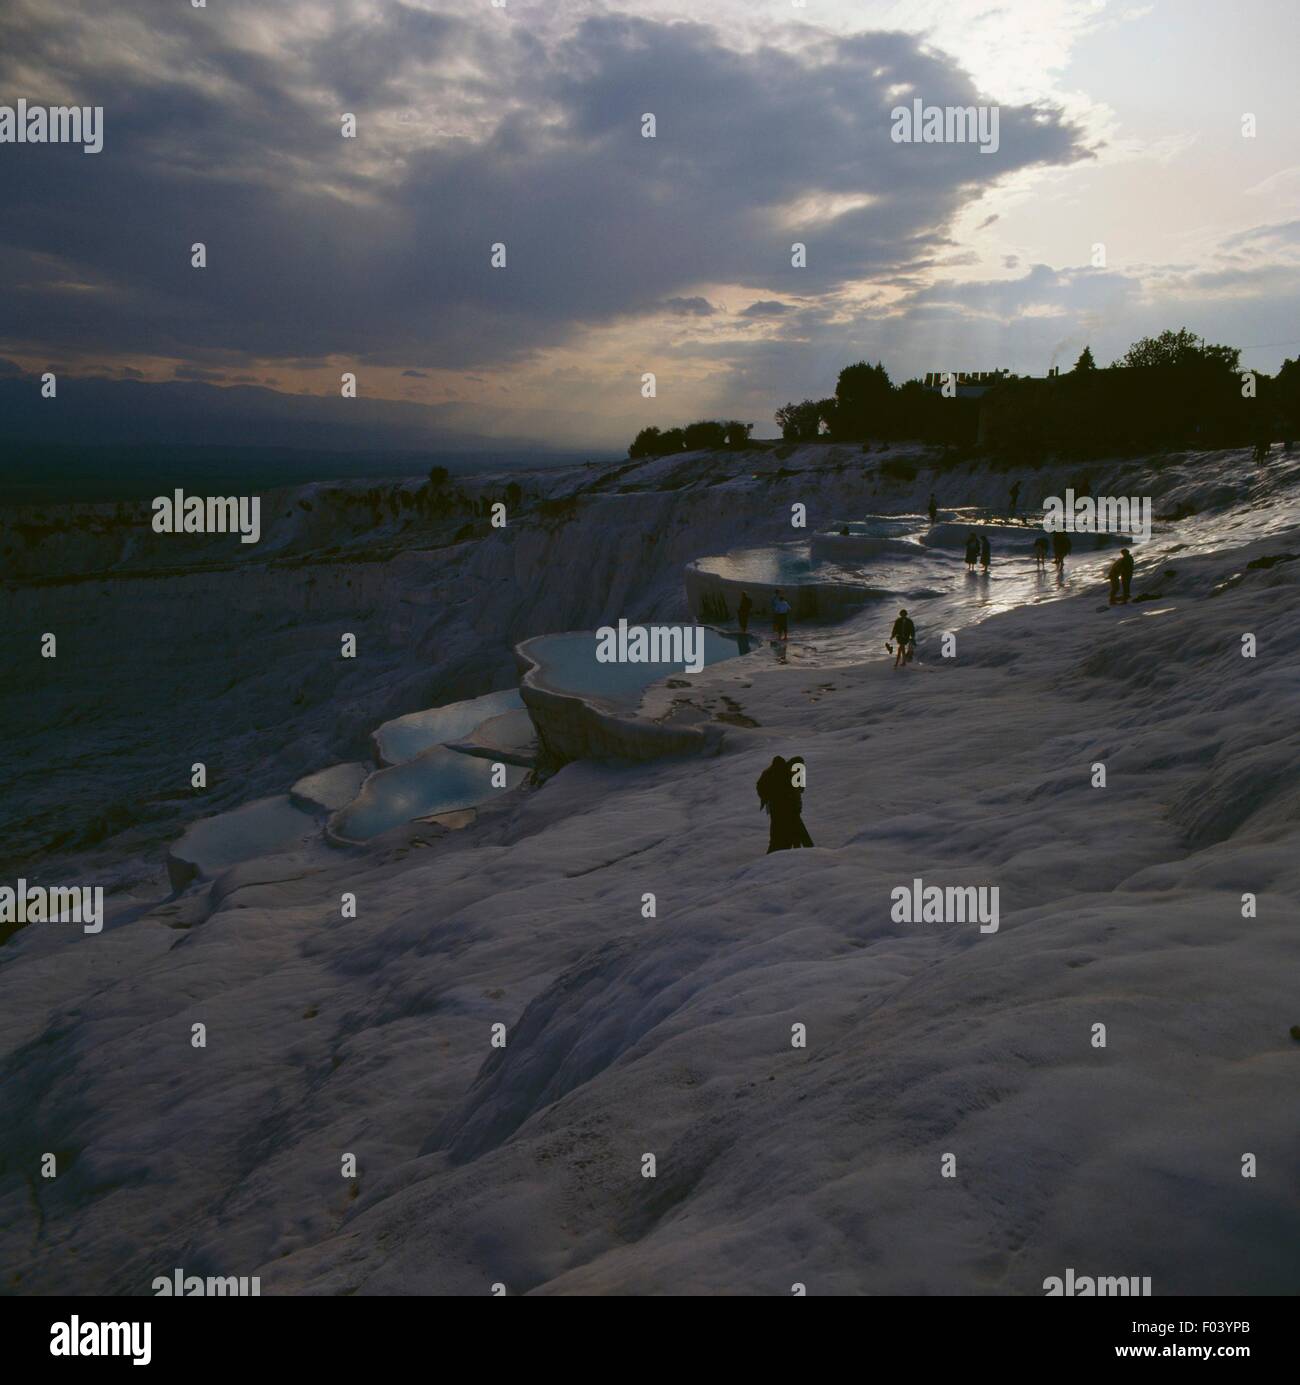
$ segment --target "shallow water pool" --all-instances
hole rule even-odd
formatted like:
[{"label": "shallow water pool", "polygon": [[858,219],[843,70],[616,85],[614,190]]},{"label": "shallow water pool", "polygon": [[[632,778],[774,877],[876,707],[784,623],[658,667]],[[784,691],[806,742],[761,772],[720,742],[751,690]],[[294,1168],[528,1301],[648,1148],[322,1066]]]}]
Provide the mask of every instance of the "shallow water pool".
[{"label": "shallow water pool", "polygon": [[523,703],[517,688],[513,688],[470,699],[412,713],[382,724],[372,735],[383,763],[390,765],[402,764],[432,747],[461,741],[488,720],[509,711],[522,708]]},{"label": "shallow water pool", "polygon": [[[539,667],[532,677],[537,685],[554,691],[596,698],[618,707],[635,707],[650,684],[663,677],[684,671],[683,663],[601,663],[596,660],[597,640],[595,632],[572,632],[542,637],[528,642],[526,653]],[[703,661],[707,665],[748,652],[750,641],[720,633],[707,626],[703,628]]]},{"label": "shallow water pool", "polygon": [[518,785],[527,773],[526,768],[505,764],[505,788],[492,786],[492,761],[436,746],[403,763],[370,775],[354,802],[333,817],[329,826],[336,835],[354,841],[363,841],[413,819],[479,805]]}]

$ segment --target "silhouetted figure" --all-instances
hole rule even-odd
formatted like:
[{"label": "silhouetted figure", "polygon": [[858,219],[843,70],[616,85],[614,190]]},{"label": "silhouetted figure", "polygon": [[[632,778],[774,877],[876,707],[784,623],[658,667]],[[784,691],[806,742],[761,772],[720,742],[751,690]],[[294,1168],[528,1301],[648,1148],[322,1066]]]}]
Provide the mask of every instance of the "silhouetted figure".
[{"label": "silhouetted figure", "polygon": [[[900,610],[891,630],[890,639],[898,644],[894,667],[897,668],[910,661],[914,645],[916,632],[914,623],[908,616],[906,608]],[[889,642],[885,648],[890,649]]]},{"label": "silhouetted figure", "polygon": [[965,560],[968,570],[973,571],[980,554],[980,540],[972,530],[966,542],[965,551]]},{"label": "silhouetted figure", "polygon": [[981,565],[985,573],[989,570],[991,555],[991,548],[987,536],[981,536],[979,541]]},{"label": "silhouetted figure", "polygon": [[1072,542],[1068,533],[1060,529],[1052,530],[1051,543],[1055,567],[1058,573],[1063,573],[1065,560],[1072,548]]},{"label": "silhouetted figure", "polygon": [[796,789],[793,782],[795,765],[804,765],[801,757],[789,762],[777,755],[760,776],[756,784],[760,804],[769,815],[770,821],[768,852],[813,845],[801,818],[802,789]]},{"label": "silhouetted figure", "polygon": [[1046,556],[1048,547],[1047,539],[1041,535],[1035,540],[1034,549],[1037,570],[1041,571],[1045,571]]},{"label": "silhouetted figure", "polygon": [[937,519],[938,508],[935,495],[932,492],[929,497],[928,510],[928,514],[931,524],[935,523]]},{"label": "silhouetted figure", "polygon": [[791,606],[784,598],[782,591],[778,589],[772,604],[774,636],[781,641],[788,639],[788,620]]},{"label": "silhouetted figure", "polygon": [[1018,507],[1018,501],[1021,485],[1017,480],[1010,488],[1009,497],[1009,505],[1010,511],[1014,516]]},{"label": "silhouetted figure", "polygon": [[794,818],[791,829],[791,845],[796,848],[811,848],[814,844],[802,819],[802,803],[804,788],[801,780],[806,784],[806,765],[802,756],[791,757],[788,763],[790,772],[791,790],[794,796],[795,806]]},{"label": "silhouetted figure", "polygon": [[748,622],[753,604],[748,592],[742,592],[737,611],[739,629],[743,633],[747,631]]},{"label": "silhouetted figure", "polygon": [[1107,577],[1109,584],[1109,605],[1117,604],[1119,599],[1118,594],[1122,571],[1122,559],[1116,559],[1107,570]]},{"label": "silhouetted figure", "polygon": [[1254,460],[1259,463],[1265,463],[1268,459],[1271,446],[1271,442],[1267,440],[1261,439],[1256,442],[1254,449]]},{"label": "silhouetted figure", "polygon": [[1122,603],[1128,603],[1130,598],[1131,584],[1135,564],[1133,556],[1128,548],[1123,548],[1121,552],[1120,565],[1120,575],[1122,586]]}]

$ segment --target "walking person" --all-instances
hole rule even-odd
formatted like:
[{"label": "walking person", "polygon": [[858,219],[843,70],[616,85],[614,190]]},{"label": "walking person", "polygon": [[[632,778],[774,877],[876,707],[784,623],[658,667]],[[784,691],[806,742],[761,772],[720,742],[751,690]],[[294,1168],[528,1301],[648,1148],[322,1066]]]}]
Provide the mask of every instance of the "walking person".
[{"label": "walking person", "polygon": [[1018,480],[1010,486],[1009,499],[1010,503],[1009,508],[1012,515],[1016,514],[1018,507],[1018,501],[1021,485]]},{"label": "walking person", "polygon": [[748,592],[742,592],[738,605],[737,614],[739,629],[741,633],[747,632],[748,623],[753,604]]},{"label": "walking person", "polygon": [[1118,595],[1122,571],[1122,559],[1116,559],[1109,567],[1106,574],[1109,584],[1109,605],[1116,605],[1120,599]]},{"label": "walking person", "polygon": [[1058,573],[1063,575],[1065,560],[1072,548],[1072,542],[1068,533],[1061,529],[1053,529],[1051,539],[1051,543],[1054,560],[1054,565]]},{"label": "walking person", "polygon": [[1122,548],[1119,562],[1120,570],[1120,578],[1122,585],[1122,595],[1121,600],[1124,605],[1130,601],[1131,583],[1135,565],[1133,556],[1128,548]]},{"label": "walking person", "polygon": [[1034,547],[1034,551],[1037,570],[1041,572],[1045,570],[1046,557],[1048,545],[1045,537],[1041,535],[1035,540]]},{"label": "walking person", "polygon": [[980,554],[980,540],[972,530],[966,542],[965,551],[965,560],[968,571],[973,571]]},{"label": "walking person", "polygon": [[798,816],[798,802],[791,781],[791,768],[783,757],[776,756],[759,777],[756,787],[761,807],[770,817],[768,854],[778,850],[789,849],[794,846],[795,820]]},{"label": "walking person", "polygon": [[983,571],[987,573],[989,569],[991,557],[991,548],[987,536],[983,535],[980,538],[980,558]]},{"label": "walking person", "polygon": [[802,756],[794,756],[788,762],[791,790],[794,802],[793,817],[790,826],[791,847],[797,848],[811,848],[814,844],[802,819],[802,802],[806,784],[806,765]]},{"label": "walking person", "polygon": [[[908,617],[907,609],[902,608],[891,630],[890,640],[897,642],[897,652],[894,665],[896,669],[911,660],[916,634],[914,622]],[[888,641],[885,648],[890,649]]]},{"label": "walking person", "polygon": [[774,634],[777,639],[784,641],[788,639],[788,620],[791,609],[790,605],[784,598],[783,593],[779,588],[772,603],[773,623]]}]

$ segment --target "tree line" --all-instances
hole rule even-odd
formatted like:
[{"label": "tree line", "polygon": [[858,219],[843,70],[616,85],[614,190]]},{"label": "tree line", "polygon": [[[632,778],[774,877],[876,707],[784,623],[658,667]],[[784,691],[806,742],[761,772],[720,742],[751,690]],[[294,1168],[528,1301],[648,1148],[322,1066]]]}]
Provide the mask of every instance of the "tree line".
[{"label": "tree line", "polygon": [[754,424],[733,420],[723,421],[701,421],[685,426],[662,431],[656,427],[644,427],[636,436],[628,451],[629,459],[636,459],[699,450],[717,450],[727,447],[743,448],[748,442]]},{"label": "tree line", "polygon": [[1142,339],[1109,368],[1098,368],[1087,349],[1071,371],[1045,380],[1007,380],[985,395],[983,444],[1006,454],[1086,454],[1167,447],[1224,447],[1292,440],[1300,431],[1300,361],[1286,360],[1276,375],[1241,369],[1239,348],[1206,343],[1185,328]]},{"label": "tree line", "polygon": [[[1119,360],[1100,368],[1087,345],[1070,371],[1042,378],[1005,378],[978,397],[948,397],[914,379],[895,386],[881,363],[856,362],[840,371],[833,396],[786,403],[774,413],[786,442],[912,440],[961,446],[982,445],[995,452],[1014,455],[1053,453],[1082,455],[1165,446],[1227,446],[1291,439],[1300,434],[1300,360],[1286,360],[1276,375],[1241,371],[1239,348],[1208,343],[1185,327],[1136,341]],[[631,458],[747,444],[751,424],[708,422],[671,430],[643,429],[628,450]]]}]

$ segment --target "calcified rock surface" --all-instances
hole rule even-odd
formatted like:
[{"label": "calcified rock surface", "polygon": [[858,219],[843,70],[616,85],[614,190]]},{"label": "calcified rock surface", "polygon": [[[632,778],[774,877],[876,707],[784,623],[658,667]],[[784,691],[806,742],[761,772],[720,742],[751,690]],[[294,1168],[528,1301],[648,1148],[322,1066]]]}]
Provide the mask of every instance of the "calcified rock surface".
[{"label": "calcified rock surface", "polygon": [[[463,826],[409,825],[343,854],[315,841],[245,863],[92,939],[30,926],[0,949],[1,1247],[9,1285],[30,1292],[144,1293],[159,1272],[260,1274],[264,1293],[582,1293],[889,1293],[1035,1293],[1063,1271],[1151,1276],[1154,1294],[1295,1292],[1297,1285],[1295,949],[1300,873],[1299,562],[1267,559],[1300,553],[1293,471],[1252,469],[1236,457],[1192,459],[1148,477],[1158,513],[1215,496],[1219,509],[1164,528],[1138,568],[1134,605],[1106,609],[1099,557],[1075,563],[1068,586],[965,625],[952,605],[957,657],[942,659],[931,631],[914,666],[895,673],[869,625],[801,634],[784,666],[763,654],[717,665],[646,700],[646,711],[695,711],[721,733],[716,754],[630,765],[570,764],[541,787],[505,793]],[[748,479],[687,491],[632,495],[619,542],[654,549],[600,615],[673,613],[695,524],[748,542],[773,540],[795,500],[819,492],[839,509],[874,482],[829,472],[795,490]],[[486,538],[459,559],[467,660],[486,570],[522,563],[503,590],[592,588],[601,555],[549,541],[541,524],[492,551]],[[753,782],[774,754],[805,756],[812,850],[769,855]],[[913,880],[999,887],[1000,928],[894,922],[890,891]],[[944,474],[942,503],[998,501],[1008,479]],[[579,502],[593,545],[628,497],[606,493]],[[935,478],[923,471],[891,504],[920,509]],[[39,1178],[40,1156],[59,1151],[59,1178]]]}]

